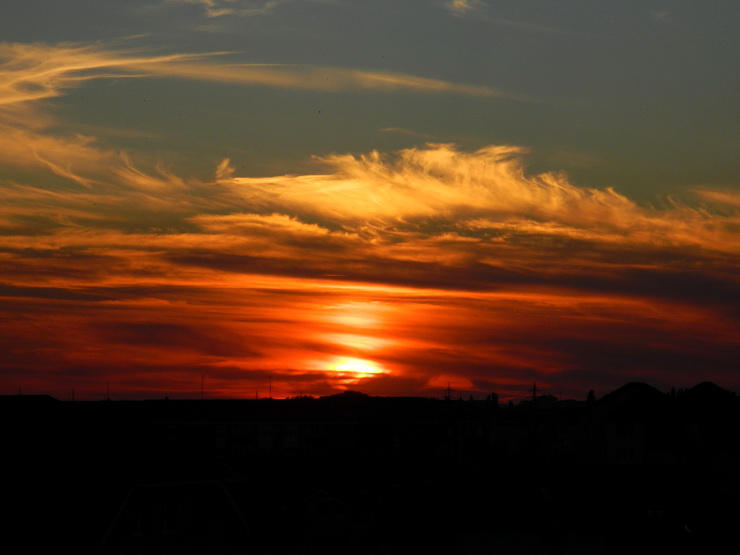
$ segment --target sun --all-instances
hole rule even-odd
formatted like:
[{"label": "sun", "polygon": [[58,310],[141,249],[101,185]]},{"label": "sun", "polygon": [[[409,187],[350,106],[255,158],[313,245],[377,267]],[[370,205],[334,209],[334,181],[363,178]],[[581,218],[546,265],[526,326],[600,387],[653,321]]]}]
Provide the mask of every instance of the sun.
[{"label": "sun", "polygon": [[384,373],[384,371],[371,361],[356,358],[345,357],[338,359],[335,363],[331,365],[331,369],[336,372],[350,374],[354,377],[358,378],[365,377],[369,377]]}]

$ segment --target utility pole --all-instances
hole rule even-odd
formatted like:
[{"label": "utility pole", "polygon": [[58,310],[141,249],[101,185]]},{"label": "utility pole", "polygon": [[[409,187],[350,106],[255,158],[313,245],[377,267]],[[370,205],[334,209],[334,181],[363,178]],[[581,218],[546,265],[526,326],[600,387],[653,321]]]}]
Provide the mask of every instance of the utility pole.
[{"label": "utility pole", "polygon": [[444,399],[446,401],[450,401],[451,399],[451,395],[454,390],[451,389],[450,384],[448,381],[448,385],[446,389],[445,388]]}]

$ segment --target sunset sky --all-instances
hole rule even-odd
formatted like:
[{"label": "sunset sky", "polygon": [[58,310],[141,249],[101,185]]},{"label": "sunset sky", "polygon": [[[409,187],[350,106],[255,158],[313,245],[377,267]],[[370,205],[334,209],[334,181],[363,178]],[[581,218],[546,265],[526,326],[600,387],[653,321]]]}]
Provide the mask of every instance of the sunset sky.
[{"label": "sunset sky", "polygon": [[352,389],[375,395],[441,396],[448,383],[456,396],[523,398],[536,380],[540,392],[584,400],[589,389],[601,395],[630,381],[645,381],[663,390],[709,381],[740,391],[740,3],[734,1],[430,0],[3,0],[0,23],[0,393],[48,394],[64,399],[100,399],[109,391],[113,399],[201,397],[260,397],[304,394],[325,395]]}]

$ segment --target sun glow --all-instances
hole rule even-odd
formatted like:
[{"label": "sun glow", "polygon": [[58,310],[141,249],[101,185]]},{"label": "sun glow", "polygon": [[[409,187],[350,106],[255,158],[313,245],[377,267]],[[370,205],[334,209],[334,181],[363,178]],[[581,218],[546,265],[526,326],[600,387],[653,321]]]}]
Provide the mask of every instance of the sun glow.
[{"label": "sun glow", "polygon": [[346,333],[336,333],[334,334],[325,334],[322,338],[329,343],[366,351],[373,351],[389,345],[393,342],[388,339],[365,335]]},{"label": "sun glow", "polygon": [[355,378],[371,377],[379,374],[386,373],[378,365],[371,361],[355,358],[344,357],[338,359],[335,363],[330,366],[331,370],[338,373],[345,373],[350,375]]}]

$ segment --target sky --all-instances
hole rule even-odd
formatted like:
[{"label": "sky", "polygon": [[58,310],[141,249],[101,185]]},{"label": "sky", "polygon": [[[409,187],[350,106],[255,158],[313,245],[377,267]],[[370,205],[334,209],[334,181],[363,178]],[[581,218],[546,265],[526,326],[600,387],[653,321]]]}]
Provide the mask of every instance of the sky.
[{"label": "sky", "polygon": [[448,386],[455,396],[521,400],[536,381],[538,392],[583,400],[590,389],[602,395],[630,381],[643,381],[664,390],[710,381],[728,389],[740,390],[740,100],[740,3],[728,0],[692,1],[296,0],[3,0],[0,36],[0,394],[49,394],[61,399],[220,398],[334,394],[349,389],[376,395],[441,397]]}]

